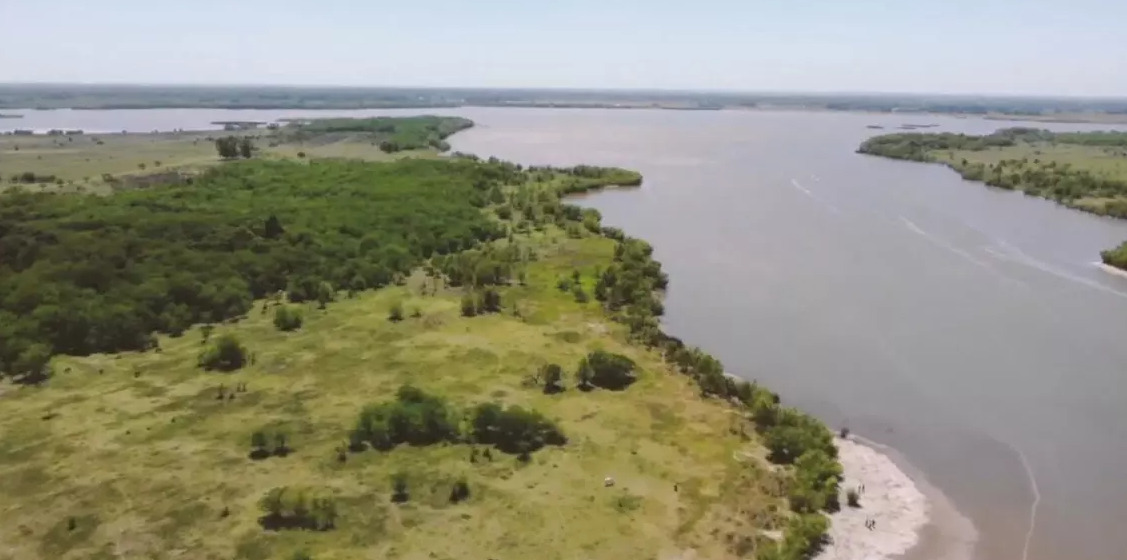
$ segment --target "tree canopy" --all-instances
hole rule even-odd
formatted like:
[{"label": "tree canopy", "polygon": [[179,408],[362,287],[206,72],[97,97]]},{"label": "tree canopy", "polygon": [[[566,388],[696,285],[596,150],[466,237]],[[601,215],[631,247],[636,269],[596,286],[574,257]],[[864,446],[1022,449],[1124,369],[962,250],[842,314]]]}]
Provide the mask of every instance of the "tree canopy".
[{"label": "tree canopy", "polygon": [[342,161],[302,163],[270,161],[237,162],[210,170],[189,183],[117,193],[109,197],[14,192],[0,197],[0,355],[0,371],[10,372],[34,343],[48,346],[52,352],[74,354],[144,349],[154,344],[149,334],[156,331],[178,334],[194,323],[219,321],[247,313],[253,299],[290,288],[292,300],[320,299],[320,292],[333,287],[360,289],[384,286],[432,255],[454,253],[502,236],[504,231],[479,209],[491,187],[519,173],[511,165],[463,160],[440,161],[415,159],[382,164]]}]

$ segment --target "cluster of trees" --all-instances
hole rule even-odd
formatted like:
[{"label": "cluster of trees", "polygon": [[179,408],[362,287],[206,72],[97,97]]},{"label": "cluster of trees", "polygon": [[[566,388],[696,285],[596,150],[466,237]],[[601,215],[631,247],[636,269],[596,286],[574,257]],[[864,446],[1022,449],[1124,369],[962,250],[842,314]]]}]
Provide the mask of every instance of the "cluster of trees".
[{"label": "cluster of trees", "polygon": [[466,442],[491,445],[504,452],[518,454],[525,458],[532,452],[546,445],[563,445],[567,440],[555,424],[536,411],[514,406],[506,408],[494,403],[483,403],[469,411],[469,426],[464,434],[460,425],[461,413],[441,398],[406,384],[398,389],[395,401],[371,405],[363,409],[354,428],[349,435],[351,449],[358,452],[367,446],[380,450],[388,450],[401,443],[413,445],[430,445],[442,442]]},{"label": "cluster of trees", "polygon": [[155,189],[120,192],[110,197],[13,193],[0,196],[0,334],[0,371],[16,375],[29,373],[41,351],[78,355],[150,348],[153,344],[152,331],[180,334],[192,324],[216,322],[246,314],[253,300],[286,289],[292,301],[331,299],[334,287],[358,290],[385,286],[429,257],[456,253],[506,234],[472,203],[515,172],[511,164],[412,159],[382,164],[344,161],[301,163],[252,160],[212,169],[188,183]]},{"label": "cluster of trees", "polygon": [[319,119],[310,121],[293,123],[288,131],[288,135],[295,140],[304,141],[327,135],[335,136],[360,135],[369,141],[377,144],[382,152],[391,153],[400,151],[432,148],[443,152],[450,148],[445,139],[454,133],[473,126],[473,121],[458,117],[416,116],[414,117],[381,117],[357,119],[348,118]]},{"label": "cluster of trees", "polygon": [[350,447],[355,450],[363,449],[365,444],[379,450],[388,450],[401,443],[413,445],[430,445],[444,441],[455,442],[459,440],[458,412],[440,397],[429,394],[409,384],[398,388],[395,401],[366,406],[361,412],[354,429],[349,433]]},{"label": "cluster of trees", "polygon": [[216,149],[220,157],[228,160],[241,158],[246,159],[250,159],[253,155],[254,149],[253,140],[249,137],[244,137],[228,136],[219,138],[215,140]]},{"label": "cluster of trees", "polygon": [[461,314],[466,317],[471,317],[484,314],[497,313],[501,311],[501,297],[499,292],[493,288],[487,288],[477,291],[469,291],[463,295],[461,302]]},{"label": "cluster of trees", "polygon": [[665,312],[659,292],[668,286],[668,278],[657,261],[652,258],[652,246],[641,240],[624,237],[616,245],[613,263],[600,273],[595,286],[594,295],[612,315],[614,319],[628,325],[633,337],[650,346],[656,346],[662,343],[666,338],[660,329],[658,318]]},{"label": "cluster of trees", "polygon": [[276,487],[267,492],[259,501],[259,506],[264,515],[258,520],[263,527],[274,530],[285,529],[302,529],[324,531],[334,528],[338,517],[336,502],[331,496],[319,494],[307,489],[284,487]]}]

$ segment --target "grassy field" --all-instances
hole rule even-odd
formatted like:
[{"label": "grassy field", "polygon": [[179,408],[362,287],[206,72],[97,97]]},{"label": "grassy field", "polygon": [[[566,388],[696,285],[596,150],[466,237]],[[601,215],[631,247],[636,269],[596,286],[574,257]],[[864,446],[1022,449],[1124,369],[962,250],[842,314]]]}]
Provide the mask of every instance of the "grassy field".
[{"label": "grassy field", "polygon": [[437,157],[436,151],[423,149],[401,151],[389,154],[381,150],[377,141],[358,134],[312,135],[305,139],[298,139],[284,131],[257,130],[242,132],[203,131],[115,134],[88,134],[68,136],[36,135],[32,136],[0,135],[0,192],[14,187],[11,176],[29,172],[42,176],[51,176],[53,180],[22,185],[24,188],[52,192],[72,193],[76,192],[109,193],[114,187],[104,179],[104,175],[126,178],[171,171],[193,173],[205,167],[222,163],[213,139],[225,136],[250,136],[256,144],[257,157],[274,159],[319,158],[340,158],[382,161],[405,157]]},{"label": "grassy field", "polygon": [[[236,373],[206,373],[195,367],[203,336],[197,328],[176,339],[161,337],[159,352],[55,358],[56,377],[43,386],[2,386],[0,433],[0,558],[285,558],[302,549],[316,559],[405,558],[731,558],[752,554],[764,531],[777,529],[785,515],[785,478],[762,459],[763,448],[736,408],[700,397],[696,384],[650,352],[628,343],[622,325],[607,321],[597,302],[582,304],[555,288],[556,278],[577,268],[591,284],[595,268],[610,263],[614,242],[604,238],[573,239],[551,229],[515,239],[537,249],[538,259],[529,267],[527,284],[503,290],[504,314],[464,318],[459,313],[459,294],[419,274],[402,285],[341,299],[322,310],[307,305],[305,327],[291,334],[277,331],[261,301],[246,319],[217,327],[214,335],[237,332],[254,356],[254,364]],[[461,406],[489,400],[531,406],[559,422],[570,443],[537,451],[527,465],[496,451],[490,461],[471,462],[467,444],[359,452],[340,462],[337,453],[362,406],[391,399],[404,382],[439,393]],[[271,488],[282,485],[311,487],[336,495],[341,514],[335,530],[270,532],[259,526],[257,501]],[[641,380],[623,392],[576,390],[571,375],[579,358],[597,348],[625,354],[639,363]],[[256,461],[249,458],[251,432],[265,426],[288,430],[293,454]],[[565,366],[568,391],[550,396],[527,384],[527,377],[548,360]],[[391,503],[390,475],[408,470],[411,498],[406,504]],[[472,496],[458,505],[448,503],[451,482],[465,476]],[[242,383],[248,388],[228,401],[216,398],[222,388]],[[409,317],[398,323],[388,321],[388,310],[401,301]],[[603,487],[606,475],[616,478],[614,487]]]},{"label": "grassy field", "polygon": [[[989,166],[1006,165],[1002,162],[1022,161],[1055,162],[1059,165],[1065,165],[1084,170],[1100,178],[1122,181],[1127,181],[1127,148],[1047,143],[1025,143],[1014,146],[996,147],[978,151],[964,150],[940,152],[936,154],[939,161],[953,165],[959,164],[964,159],[971,163],[979,163]],[[1108,213],[1104,210],[1108,204],[1127,203],[1127,195],[1114,197],[1100,197],[1082,196],[1062,202],[1069,206],[1101,214]]]}]

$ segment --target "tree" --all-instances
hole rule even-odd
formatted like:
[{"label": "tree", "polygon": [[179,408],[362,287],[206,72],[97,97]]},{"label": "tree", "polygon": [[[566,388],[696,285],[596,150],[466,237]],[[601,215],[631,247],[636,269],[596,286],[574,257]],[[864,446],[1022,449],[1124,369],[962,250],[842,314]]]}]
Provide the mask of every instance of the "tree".
[{"label": "tree", "polygon": [[250,455],[251,458],[256,460],[268,457],[270,453],[267,448],[269,444],[267,434],[262,430],[257,430],[251,434],[251,441],[252,449]]},{"label": "tree", "polygon": [[200,354],[199,365],[206,370],[233,371],[239,369],[245,365],[247,358],[247,350],[233,334],[223,334],[214,343]]},{"label": "tree", "polygon": [[472,293],[465,293],[461,300],[461,312],[464,317],[474,317],[477,313],[477,303],[475,298]]},{"label": "tree", "polygon": [[216,148],[220,157],[224,159],[234,159],[239,157],[240,151],[239,142],[237,138],[233,136],[227,136],[215,140]]},{"label": "tree", "polygon": [[239,154],[242,158],[246,159],[250,159],[253,155],[254,147],[252,140],[248,137],[243,137],[239,142],[238,146]]},{"label": "tree", "polygon": [[481,297],[481,306],[485,313],[495,313],[501,311],[501,297],[499,293],[496,289],[490,287],[484,290]]},{"label": "tree", "polygon": [[26,347],[19,355],[15,362],[13,369],[17,375],[27,382],[36,383],[43,380],[48,374],[48,366],[52,352],[51,348],[45,344],[33,343]]},{"label": "tree", "polygon": [[586,371],[587,383],[603,388],[615,390],[623,390],[637,379],[634,373],[635,363],[627,357],[617,354],[596,350],[581,360],[578,371]]}]

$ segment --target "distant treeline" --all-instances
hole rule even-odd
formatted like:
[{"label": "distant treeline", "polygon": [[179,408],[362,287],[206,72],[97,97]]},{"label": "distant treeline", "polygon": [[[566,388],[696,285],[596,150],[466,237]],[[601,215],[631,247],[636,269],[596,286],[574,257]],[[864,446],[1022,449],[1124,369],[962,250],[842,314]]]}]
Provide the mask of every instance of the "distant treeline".
[{"label": "distant treeline", "polygon": [[421,108],[426,107],[489,106],[625,107],[666,105],[682,108],[767,107],[775,106],[857,111],[1020,115],[1089,114],[1127,114],[1127,99],[1036,98],[935,95],[718,93],[714,92],[622,90],[568,90],[457,88],[350,88],[251,86],[144,86],[60,85],[0,85],[0,108],[146,109],[151,108],[295,109]]}]

